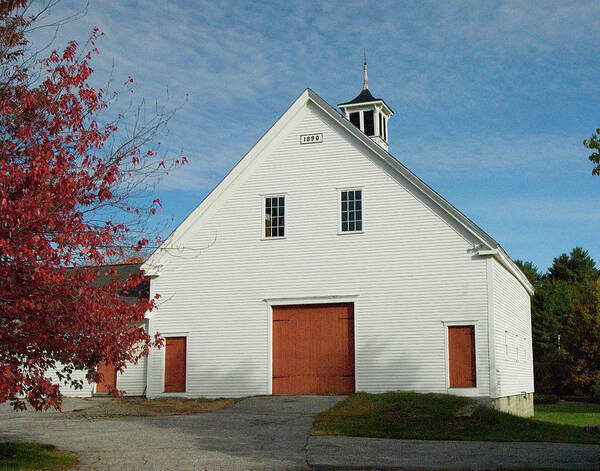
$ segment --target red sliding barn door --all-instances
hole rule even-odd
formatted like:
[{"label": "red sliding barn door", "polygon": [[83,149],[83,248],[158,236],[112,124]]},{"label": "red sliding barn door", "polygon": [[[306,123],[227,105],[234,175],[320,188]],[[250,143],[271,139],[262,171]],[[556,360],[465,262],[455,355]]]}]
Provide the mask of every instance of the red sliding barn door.
[{"label": "red sliding barn door", "polygon": [[354,391],[354,305],[350,303],[338,304],[298,305],[273,307],[273,370],[272,393],[277,394],[322,394],[329,393],[346,394]]},{"label": "red sliding barn door", "polygon": [[451,388],[471,387],[476,387],[475,341],[474,330],[474,325],[466,326],[448,326],[449,367],[450,385]]}]

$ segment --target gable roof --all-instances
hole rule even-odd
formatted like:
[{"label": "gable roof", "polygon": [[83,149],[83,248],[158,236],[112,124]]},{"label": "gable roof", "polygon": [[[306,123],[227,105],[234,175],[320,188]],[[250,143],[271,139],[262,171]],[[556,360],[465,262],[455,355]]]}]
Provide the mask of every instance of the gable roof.
[{"label": "gable roof", "polygon": [[477,248],[479,255],[493,255],[513,274],[529,293],[533,295],[533,287],[518,267],[508,256],[497,242],[483,230],[446,200],[395,158],[356,127],[311,89],[307,88],[290,106],[249,151],[244,156],[224,178],[152,254],[142,266],[148,275],[158,275],[160,271],[160,256],[170,247],[177,242],[214,202],[218,197],[272,141],[285,127],[290,120],[309,102],[313,103],[386,164],[401,177],[412,189],[425,197],[473,236],[480,244]]},{"label": "gable roof", "polygon": [[[120,264],[99,265],[89,266],[85,266],[74,268],[68,268],[68,270],[92,270],[97,272],[97,278],[92,282],[92,286],[104,286],[110,283],[113,277],[106,272],[114,268],[116,272],[116,278],[121,282],[126,281],[132,274],[139,276],[142,264],[140,263],[122,263]],[[143,282],[132,290],[122,292],[119,296],[121,300],[134,305],[140,299],[149,299],[149,281],[146,277]]]}]

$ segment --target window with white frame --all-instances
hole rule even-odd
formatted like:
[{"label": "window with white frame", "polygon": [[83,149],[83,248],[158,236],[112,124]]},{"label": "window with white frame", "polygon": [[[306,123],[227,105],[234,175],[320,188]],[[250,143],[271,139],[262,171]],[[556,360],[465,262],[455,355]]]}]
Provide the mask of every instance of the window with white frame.
[{"label": "window with white frame", "polygon": [[265,238],[278,238],[285,236],[285,196],[269,196],[265,197],[264,204],[265,209],[264,230]]},{"label": "window with white frame", "polygon": [[341,214],[340,229],[342,233],[353,232],[358,232],[362,231],[362,190],[358,189],[353,190],[342,190],[340,193],[340,206]]}]

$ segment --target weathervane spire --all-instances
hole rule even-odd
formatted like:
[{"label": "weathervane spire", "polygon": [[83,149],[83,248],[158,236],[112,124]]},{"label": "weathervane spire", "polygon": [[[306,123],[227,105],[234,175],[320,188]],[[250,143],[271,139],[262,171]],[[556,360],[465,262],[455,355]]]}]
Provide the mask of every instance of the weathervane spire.
[{"label": "weathervane spire", "polygon": [[363,50],[364,54],[363,81],[363,89],[368,89],[368,81],[367,68],[366,53],[366,49]]}]

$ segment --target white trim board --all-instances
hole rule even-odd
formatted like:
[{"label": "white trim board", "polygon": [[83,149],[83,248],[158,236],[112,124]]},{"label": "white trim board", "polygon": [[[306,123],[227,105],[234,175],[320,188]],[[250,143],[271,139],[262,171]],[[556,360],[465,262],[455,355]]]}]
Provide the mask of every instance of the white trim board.
[{"label": "white trim board", "polygon": [[[188,393],[189,383],[189,363],[188,359],[189,343],[189,331],[184,332],[175,332],[161,333],[161,338],[165,339],[165,345],[160,349],[161,355],[161,381],[160,394],[167,396],[184,396]],[[165,392],[165,366],[166,344],[166,338],[178,338],[183,336],[186,340],[186,363],[185,367],[186,371],[185,386],[185,391],[181,392]]]},{"label": "white trim board", "polygon": [[[445,349],[445,365],[446,389],[447,393],[460,396],[469,396],[467,397],[487,395],[481,393],[481,368],[478,350],[478,339],[479,321],[477,320],[466,320],[462,321],[443,321]],[[449,360],[449,350],[448,327],[452,327],[454,326],[474,326],[474,332],[475,365],[476,375],[476,387],[472,388],[465,387],[457,388],[450,387]]]}]

